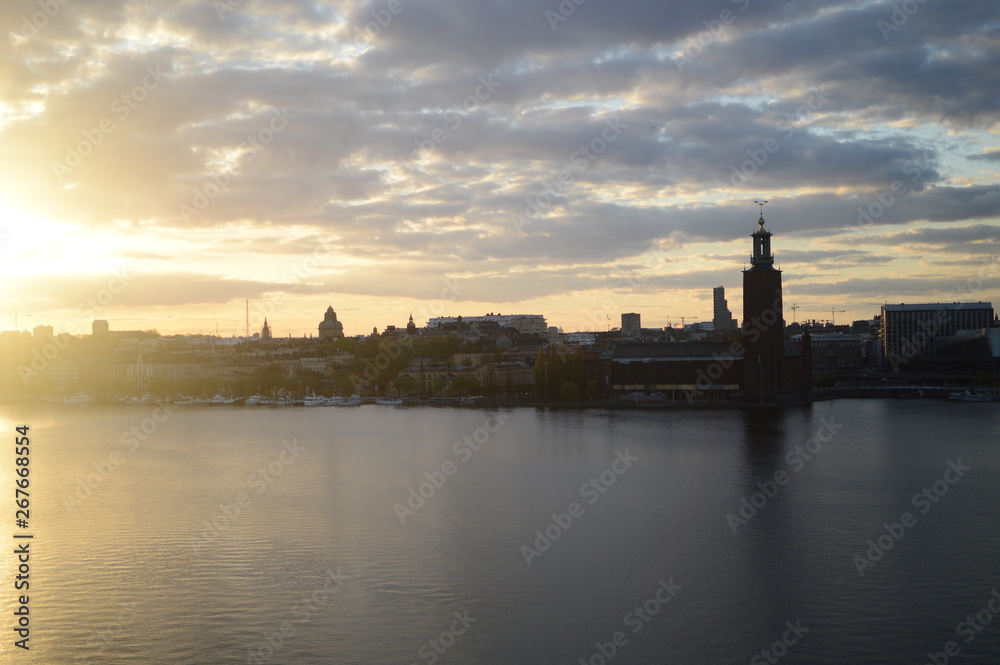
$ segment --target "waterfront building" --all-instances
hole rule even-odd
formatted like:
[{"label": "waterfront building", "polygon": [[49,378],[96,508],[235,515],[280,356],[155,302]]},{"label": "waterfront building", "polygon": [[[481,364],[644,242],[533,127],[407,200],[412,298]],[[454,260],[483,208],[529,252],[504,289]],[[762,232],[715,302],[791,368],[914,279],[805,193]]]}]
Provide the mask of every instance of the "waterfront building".
[{"label": "waterfront building", "polygon": [[744,394],[749,401],[772,401],[780,391],[784,357],[784,327],[782,301],[781,271],[774,268],[774,259],[771,249],[771,234],[765,227],[765,221],[762,214],[758,221],[758,229],[752,234],[753,252],[750,258],[751,267],[743,271],[744,311],[743,331],[745,348],[743,368],[744,372]]},{"label": "waterfront building", "polygon": [[882,306],[881,325],[882,356],[887,369],[897,369],[914,358],[933,354],[934,340],[939,337],[953,336],[960,330],[972,330],[993,327],[995,317],[992,304],[987,302],[956,302],[950,303],[899,304]]}]

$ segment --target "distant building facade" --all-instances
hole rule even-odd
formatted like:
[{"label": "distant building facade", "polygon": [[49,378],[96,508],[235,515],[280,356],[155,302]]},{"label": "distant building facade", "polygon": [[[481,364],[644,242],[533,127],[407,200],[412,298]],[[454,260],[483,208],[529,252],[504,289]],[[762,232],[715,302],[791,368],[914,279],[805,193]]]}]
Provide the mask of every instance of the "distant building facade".
[{"label": "distant building facade", "polygon": [[548,331],[544,315],[524,315],[520,314],[512,315],[491,314],[467,317],[462,316],[452,317],[433,317],[428,320],[427,327],[433,329],[444,328],[461,323],[468,325],[487,323],[496,323],[501,328],[511,327],[516,329],[519,334],[544,334]]},{"label": "distant building facade", "polygon": [[882,358],[887,368],[895,370],[913,358],[932,354],[934,338],[953,336],[960,330],[972,330],[993,327],[995,315],[992,304],[983,302],[971,303],[936,303],[883,305],[881,323]]},{"label": "distant building facade", "polygon": [[714,331],[736,331],[739,325],[729,309],[727,300],[725,296],[725,289],[722,285],[713,289],[713,327]]},{"label": "distant building facade", "polygon": [[109,324],[107,320],[94,320],[92,326],[92,335],[96,337],[107,337],[109,333]]},{"label": "distant building facade", "polygon": [[640,335],[641,331],[641,318],[639,313],[621,313],[621,335],[626,336],[635,337]]}]

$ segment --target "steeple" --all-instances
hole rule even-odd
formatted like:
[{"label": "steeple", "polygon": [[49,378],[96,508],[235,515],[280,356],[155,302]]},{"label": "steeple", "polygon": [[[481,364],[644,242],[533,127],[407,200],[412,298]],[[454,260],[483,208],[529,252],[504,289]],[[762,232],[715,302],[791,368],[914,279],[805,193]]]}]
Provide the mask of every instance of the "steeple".
[{"label": "steeple", "polygon": [[774,258],[771,250],[770,243],[771,233],[764,228],[765,222],[763,215],[763,207],[767,202],[766,200],[762,201],[757,200],[753,201],[761,207],[761,213],[757,222],[759,226],[758,230],[752,234],[753,242],[753,252],[751,259],[752,270],[773,270]]}]

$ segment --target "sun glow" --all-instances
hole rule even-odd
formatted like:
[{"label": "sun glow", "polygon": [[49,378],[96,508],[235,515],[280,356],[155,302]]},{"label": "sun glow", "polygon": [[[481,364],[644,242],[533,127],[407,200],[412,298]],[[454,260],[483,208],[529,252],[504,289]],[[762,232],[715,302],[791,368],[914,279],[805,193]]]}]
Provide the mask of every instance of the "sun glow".
[{"label": "sun glow", "polygon": [[97,234],[79,225],[57,222],[16,209],[8,209],[0,228],[0,275],[7,277],[79,273],[101,273],[113,268],[111,263],[117,242],[101,234]]}]

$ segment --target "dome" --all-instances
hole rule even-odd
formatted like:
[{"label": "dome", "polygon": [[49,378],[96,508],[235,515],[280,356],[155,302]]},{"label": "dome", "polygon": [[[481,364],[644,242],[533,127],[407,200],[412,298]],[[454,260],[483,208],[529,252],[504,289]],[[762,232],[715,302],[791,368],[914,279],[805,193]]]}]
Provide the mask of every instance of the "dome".
[{"label": "dome", "polygon": [[337,320],[337,316],[331,305],[325,313],[323,321],[318,324],[320,338],[338,338],[343,336],[343,324]]}]

